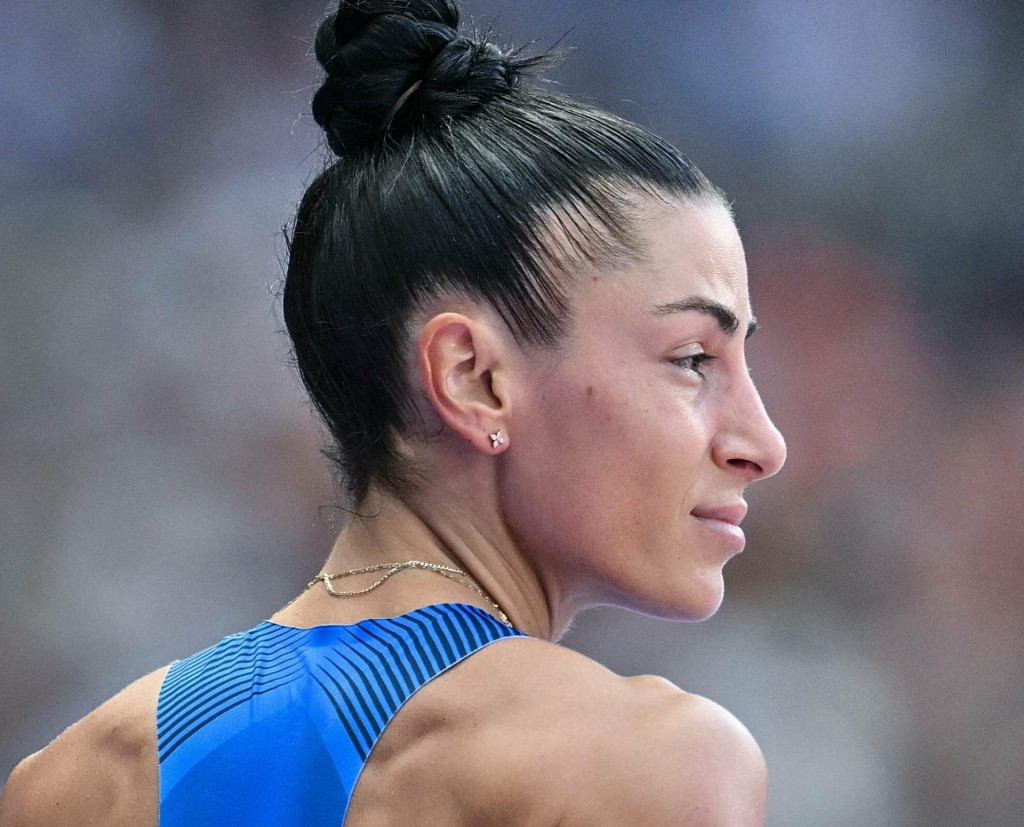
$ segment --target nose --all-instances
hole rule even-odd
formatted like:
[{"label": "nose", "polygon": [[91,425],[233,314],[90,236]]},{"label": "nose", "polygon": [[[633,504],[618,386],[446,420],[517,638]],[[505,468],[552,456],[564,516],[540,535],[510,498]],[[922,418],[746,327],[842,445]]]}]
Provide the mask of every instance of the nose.
[{"label": "nose", "polygon": [[750,376],[745,371],[743,380],[732,387],[724,402],[720,424],[712,449],[715,462],[722,467],[744,476],[747,483],[775,475],[785,463],[787,452],[785,440],[769,417],[758,392]]}]

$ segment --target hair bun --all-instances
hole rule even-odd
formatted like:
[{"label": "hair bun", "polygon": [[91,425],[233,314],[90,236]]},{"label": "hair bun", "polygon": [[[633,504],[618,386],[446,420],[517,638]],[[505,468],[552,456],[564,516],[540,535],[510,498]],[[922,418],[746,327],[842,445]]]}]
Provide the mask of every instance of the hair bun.
[{"label": "hair bun", "polygon": [[459,12],[452,0],[342,0],[338,9],[321,23],[315,41],[316,57],[328,75],[312,102],[314,119],[324,129],[331,151],[340,156],[358,148],[378,143],[386,135],[397,137],[467,111],[514,86],[522,69],[532,61],[514,59],[490,42],[475,42],[458,34]]}]

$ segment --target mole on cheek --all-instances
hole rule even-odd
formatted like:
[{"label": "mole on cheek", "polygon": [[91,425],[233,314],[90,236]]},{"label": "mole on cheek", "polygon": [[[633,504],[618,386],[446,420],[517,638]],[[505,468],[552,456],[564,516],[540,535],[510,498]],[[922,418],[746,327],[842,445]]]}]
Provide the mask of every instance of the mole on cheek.
[{"label": "mole on cheek", "polygon": [[594,393],[594,386],[590,385],[591,386],[588,386],[586,390],[586,394],[587,398],[589,398],[593,397]]}]

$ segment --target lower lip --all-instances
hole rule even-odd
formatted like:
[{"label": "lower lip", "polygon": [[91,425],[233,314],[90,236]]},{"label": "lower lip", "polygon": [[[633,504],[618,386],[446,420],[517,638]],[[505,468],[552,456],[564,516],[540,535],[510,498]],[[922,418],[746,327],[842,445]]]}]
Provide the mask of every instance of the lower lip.
[{"label": "lower lip", "polygon": [[725,539],[729,542],[735,553],[743,551],[745,544],[745,535],[742,529],[737,525],[721,520],[703,517],[695,517],[696,520],[706,528]]}]

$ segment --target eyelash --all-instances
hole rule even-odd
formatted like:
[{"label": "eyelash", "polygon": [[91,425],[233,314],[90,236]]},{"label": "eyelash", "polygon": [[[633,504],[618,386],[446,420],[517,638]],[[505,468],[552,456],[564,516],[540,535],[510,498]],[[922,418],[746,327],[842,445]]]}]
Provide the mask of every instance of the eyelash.
[{"label": "eyelash", "polygon": [[676,365],[692,372],[702,377],[706,375],[700,371],[701,366],[714,361],[717,357],[702,352],[672,359],[671,362]]}]

